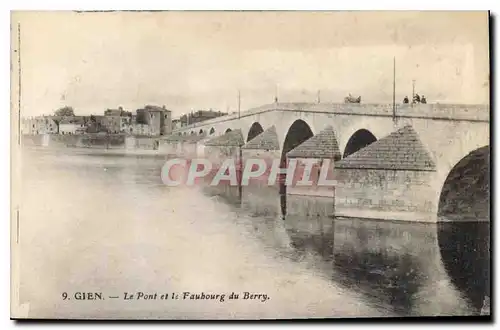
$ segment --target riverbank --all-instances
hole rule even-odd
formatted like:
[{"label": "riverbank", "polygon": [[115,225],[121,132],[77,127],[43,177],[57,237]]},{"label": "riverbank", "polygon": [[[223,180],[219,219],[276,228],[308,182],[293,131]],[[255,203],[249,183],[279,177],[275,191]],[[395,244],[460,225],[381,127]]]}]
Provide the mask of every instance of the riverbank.
[{"label": "riverbank", "polygon": [[103,134],[98,133],[94,134],[67,135],[51,134],[29,135],[23,135],[21,139],[22,146],[31,147],[65,148],[65,147],[74,148],[110,149],[145,150],[159,150],[159,147],[162,140],[161,137],[139,136],[120,134]]}]

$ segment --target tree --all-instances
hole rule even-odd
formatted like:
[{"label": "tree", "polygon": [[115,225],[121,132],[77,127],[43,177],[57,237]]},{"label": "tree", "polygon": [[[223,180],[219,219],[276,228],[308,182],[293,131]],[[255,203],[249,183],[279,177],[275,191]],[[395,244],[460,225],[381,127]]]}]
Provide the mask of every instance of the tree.
[{"label": "tree", "polygon": [[73,108],[70,106],[65,106],[55,111],[55,115],[58,116],[75,116]]}]

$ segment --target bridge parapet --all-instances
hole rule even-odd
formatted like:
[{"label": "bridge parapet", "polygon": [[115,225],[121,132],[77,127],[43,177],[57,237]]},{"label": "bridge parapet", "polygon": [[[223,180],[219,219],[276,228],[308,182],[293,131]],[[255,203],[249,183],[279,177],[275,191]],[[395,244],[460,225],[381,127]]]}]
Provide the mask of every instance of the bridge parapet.
[{"label": "bridge parapet", "polygon": [[244,111],[241,112],[240,115],[237,113],[229,114],[224,116],[218,117],[204,121],[182,127],[173,131],[172,133],[175,134],[176,132],[183,131],[202,126],[205,126],[219,123],[238,119],[239,116],[244,117],[277,109],[276,104],[267,104],[261,106]]},{"label": "bridge parapet", "polygon": [[[396,104],[396,111],[395,115],[401,117],[418,117],[455,120],[466,120],[489,121],[489,105],[443,104]],[[304,107],[301,111],[321,112],[341,114],[350,114],[372,116],[393,116],[393,108],[392,104],[315,104],[308,107]]]},{"label": "bridge parapet", "polygon": [[[373,104],[363,103],[359,104],[331,103],[273,103],[264,105],[241,112],[240,117],[242,118],[270,111],[296,111],[353,115],[380,116],[393,116],[393,108],[392,104]],[[411,117],[435,119],[461,120],[482,121],[490,122],[489,105],[459,104],[396,104],[396,117]],[[180,128],[173,131],[174,134],[179,131],[183,131],[202,126],[206,126],[228,121],[237,120],[239,115],[235,113],[228,115],[215,118],[205,121]]]},{"label": "bridge parapet", "polygon": [[489,105],[476,105],[454,104],[421,104],[417,105],[398,105],[397,110],[397,115],[401,116],[435,118],[440,118],[452,120],[461,120],[490,121],[489,109]]}]

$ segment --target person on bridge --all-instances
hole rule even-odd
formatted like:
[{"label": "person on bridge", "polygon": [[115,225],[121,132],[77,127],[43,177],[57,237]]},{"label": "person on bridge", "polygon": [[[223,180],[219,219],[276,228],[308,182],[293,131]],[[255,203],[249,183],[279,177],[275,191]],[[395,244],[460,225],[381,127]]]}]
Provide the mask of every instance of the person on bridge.
[{"label": "person on bridge", "polygon": [[413,99],[413,103],[420,103],[421,99],[420,101],[420,96],[417,94],[416,93]]},{"label": "person on bridge", "polygon": [[408,96],[405,96],[403,102],[404,104],[408,104],[409,102]]},{"label": "person on bridge", "polygon": [[422,104],[426,104],[427,103],[426,100],[425,96],[423,94],[420,101]]}]

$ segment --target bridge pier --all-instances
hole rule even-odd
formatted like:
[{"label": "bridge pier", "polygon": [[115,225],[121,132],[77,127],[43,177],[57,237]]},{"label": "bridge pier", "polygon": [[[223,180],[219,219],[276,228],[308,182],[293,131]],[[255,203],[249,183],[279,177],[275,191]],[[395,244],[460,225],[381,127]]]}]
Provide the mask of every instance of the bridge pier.
[{"label": "bridge pier", "polygon": [[398,171],[351,169],[335,169],[335,175],[337,182],[335,204],[335,217],[368,218],[372,219],[425,222],[437,222],[437,206],[435,202],[435,193],[430,183],[432,179],[432,172],[412,171]]},{"label": "bridge pier", "polygon": [[334,176],[338,184],[336,188],[335,215],[339,217],[349,217],[422,222],[437,222],[437,214],[436,195],[433,183],[436,173],[436,165],[421,143],[416,133],[411,126],[406,126],[375,142],[335,164]]}]

